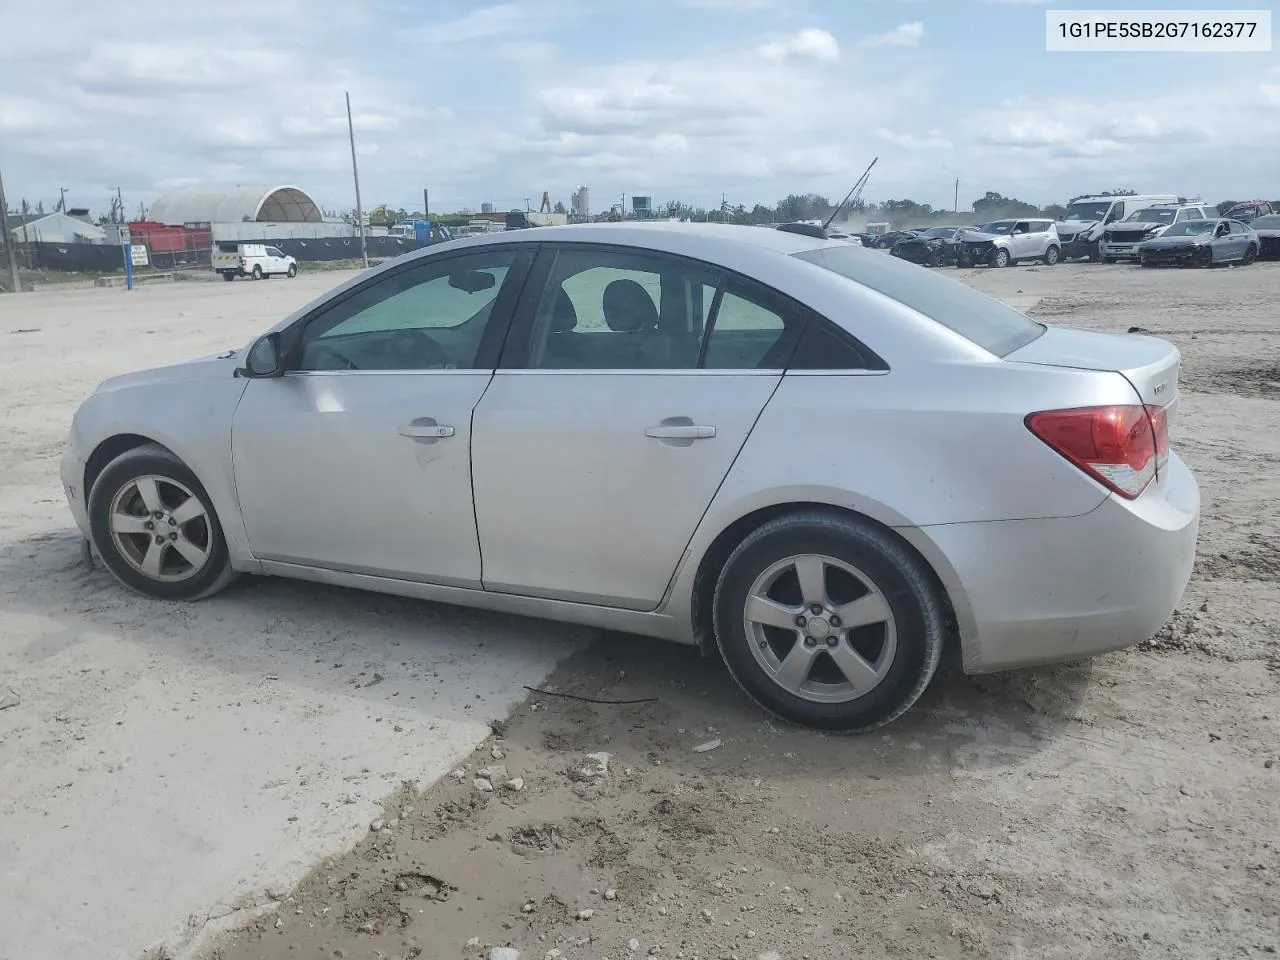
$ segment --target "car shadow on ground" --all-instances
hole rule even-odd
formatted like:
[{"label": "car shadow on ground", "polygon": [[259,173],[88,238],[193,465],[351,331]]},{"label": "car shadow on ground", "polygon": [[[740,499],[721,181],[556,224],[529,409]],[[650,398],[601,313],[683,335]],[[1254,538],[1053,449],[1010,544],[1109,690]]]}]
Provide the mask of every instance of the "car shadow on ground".
[{"label": "car shadow on ground", "polygon": [[[469,697],[457,695],[458,683],[519,702],[529,677],[560,661],[543,688],[552,694],[529,694],[542,714],[543,749],[610,750],[622,743],[631,755],[656,759],[690,755],[695,746],[718,739],[721,765],[732,756],[776,755],[778,773],[891,777],[943,763],[974,769],[1014,762],[1040,749],[1073,724],[1091,679],[1090,664],[1082,663],[982,677],[964,676],[955,650],[948,651],[933,683],[913,709],[887,728],[859,737],[819,734],[771,718],[740,691],[717,657],[704,657],[695,649],[646,638],[277,578],[243,577],[224,593],[197,604],[177,605],[143,599],[122,587],[99,564],[90,572],[79,563],[80,540],[74,531],[60,531],[0,547],[0,608],[47,621],[30,642],[9,652],[20,663],[33,663],[74,645],[87,633],[114,635],[161,658],[190,662],[259,681],[265,677],[325,695],[353,696],[420,711],[434,719],[471,722],[501,719],[474,714]],[[596,704],[573,698],[643,701],[635,704]]]}]

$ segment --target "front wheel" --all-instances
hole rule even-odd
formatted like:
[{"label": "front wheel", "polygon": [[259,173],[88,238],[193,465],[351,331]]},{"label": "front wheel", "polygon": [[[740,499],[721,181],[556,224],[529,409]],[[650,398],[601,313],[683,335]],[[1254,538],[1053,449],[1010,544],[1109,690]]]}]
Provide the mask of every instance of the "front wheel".
[{"label": "front wheel", "polygon": [[1098,241],[1094,241],[1088,244],[1088,250],[1087,257],[1090,262],[1099,262],[1102,260]]},{"label": "front wheel", "polygon": [[124,585],[155,600],[199,600],[221,590],[234,578],[224,537],[210,497],[192,471],[170,451],[155,443],[128,450],[107,465],[95,481],[87,501],[92,540],[108,570]]},{"label": "front wheel", "polygon": [[922,694],[937,668],[945,634],[942,602],[927,569],[895,535],[856,519],[823,512],[806,512],[773,519],[750,534],[731,554],[716,586],[712,609],[718,646],[732,676],[750,697],[770,712],[799,725],[832,731],[863,732],[887,724],[905,712]]},{"label": "front wheel", "polygon": [[1060,257],[1060,249],[1056,246],[1050,246],[1047,251],[1043,259],[1044,264],[1050,266],[1056,265],[1059,261]]},{"label": "front wheel", "polygon": [[1196,252],[1194,259],[1194,263],[1198,266],[1207,268],[1213,266],[1213,256],[1212,249],[1206,246]]},{"label": "front wheel", "polygon": [[1257,258],[1257,249],[1252,244],[1247,247],[1242,260],[1242,265],[1250,265],[1254,263]]},{"label": "front wheel", "polygon": [[295,264],[290,264],[287,271],[287,276],[290,278],[294,278],[297,273],[297,268]]},{"label": "front wheel", "polygon": [[998,267],[1002,268],[1010,265],[1012,261],[1008,250],[999,247],[991,256],[990,264],[994,267]]},{"label": "front wheel", "polygon": [[1142,256],[1139,261],[1141,266],[1147,268],[1153,268],[1157,265],[1150,257]]}]

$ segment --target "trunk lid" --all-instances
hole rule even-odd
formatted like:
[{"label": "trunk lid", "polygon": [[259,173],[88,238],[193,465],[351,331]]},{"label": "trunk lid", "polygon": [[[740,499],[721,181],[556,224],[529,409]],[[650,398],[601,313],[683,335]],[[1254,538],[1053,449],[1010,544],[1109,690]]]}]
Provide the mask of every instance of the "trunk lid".
[{"label": "trunk lid", "polygon": [[1128,380],[1144,403],[1167,408],[1171,415],[1179,395],[1180,354],[1177,347],[1167,341],[1143,335],[1094,331],[1053,325],[1042,336],[1004,357],[1006,361],[1047,366],[1118,372]]}]

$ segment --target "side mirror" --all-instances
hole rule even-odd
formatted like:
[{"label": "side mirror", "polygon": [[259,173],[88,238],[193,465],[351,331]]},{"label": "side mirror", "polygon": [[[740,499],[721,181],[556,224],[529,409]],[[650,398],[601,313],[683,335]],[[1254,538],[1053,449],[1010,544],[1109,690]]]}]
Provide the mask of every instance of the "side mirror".
[{"label": "side mirror", "polygon": [[263,379],[279,377],[284,374],[284,359],[280,344],[280,334],[274,332],[265,335],[257,340],[248,351],[243,366],[236,370],[236,376],[252,379]]}]

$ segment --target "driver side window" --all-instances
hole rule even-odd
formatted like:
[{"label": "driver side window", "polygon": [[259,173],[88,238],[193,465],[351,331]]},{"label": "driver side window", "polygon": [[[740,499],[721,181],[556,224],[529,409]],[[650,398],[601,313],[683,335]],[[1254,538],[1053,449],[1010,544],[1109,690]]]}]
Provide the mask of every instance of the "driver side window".
[{"label": "driver side window", "polygon": [[381,370],[473,369],[488,320],[517,255],[513,250],[497,250],[446,258],[431,258],[383,277],[312,318],[302,333],[290,371]]}]

